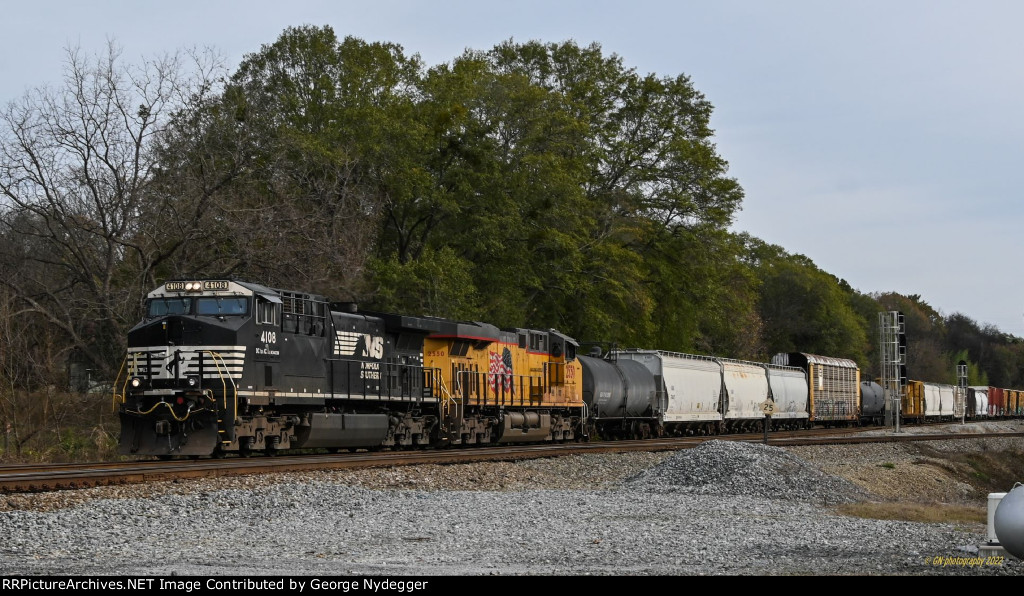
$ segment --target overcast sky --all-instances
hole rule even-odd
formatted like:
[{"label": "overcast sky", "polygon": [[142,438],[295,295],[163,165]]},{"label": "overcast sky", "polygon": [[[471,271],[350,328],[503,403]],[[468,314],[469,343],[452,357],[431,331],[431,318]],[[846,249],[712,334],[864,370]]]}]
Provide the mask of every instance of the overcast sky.
[{"label": "overcast sky", "polygon": [[719,152],[746,193],[734,227],[808,258],[860,291],[918,294],[944,315],[957,312],[1024,338],[1024,207],[1019,197],[1024,146],[1023,2],[1019,0],[742,0],[520,1],[274,0],[165,2],[94,0],[73,2],[0,0],[4,25],[0,41],[0,104],[8,103],[32,87],[59,84],[65,48],[75,45],[90,53],[102,52],[109,38],[122,45],[124,62],[195,46],[210,46],[223,53],[232,69],[243,56],[273,42],[287,26],[331,25],[338,35],[401,44],[408,55],[418,53],[428,66],[450,61],[467,49],[487,50],[503,40],[596,43],[642,74],[687,75],[714,107],[711,123]]}]

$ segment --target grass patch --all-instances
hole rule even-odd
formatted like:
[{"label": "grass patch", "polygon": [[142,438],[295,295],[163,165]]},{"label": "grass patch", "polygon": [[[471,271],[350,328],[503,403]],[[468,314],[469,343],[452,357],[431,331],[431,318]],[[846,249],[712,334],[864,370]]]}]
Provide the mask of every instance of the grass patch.
[{"label": "grass patch", "polygon": [[966,463],[972,468],[972,472],[975,478],[982,483],[991,483],[992,480],[989,474],[991,467],[983,465],[981,462],[975,460],[971,460]]},{"label": "grass patch", "polygon": [[892,462],[885,462],[879,465],[882,467],[888,469],[895,469],[896,465]]},{"label": "grass patch", "polygon": [[931,464],[941,466],[952,478],[971,485],[975,490],[976,498],[985,498],[989,492],[1007,492],[1021,477],[1024,472],[1024,452],[1017,450],[998,451],[982,450],[966,453],[951,453],[939,451],[923,445],[919,448],[921,455],[932,458]]},{"label": "grass patch", "polygon": [[987,523],[987,510],[982,507],[959,505],[886,502],[881,503],[870,502],[839,505],[835,508],[838,513],[845,515],[869,519],[892,520],[928,523]]}]

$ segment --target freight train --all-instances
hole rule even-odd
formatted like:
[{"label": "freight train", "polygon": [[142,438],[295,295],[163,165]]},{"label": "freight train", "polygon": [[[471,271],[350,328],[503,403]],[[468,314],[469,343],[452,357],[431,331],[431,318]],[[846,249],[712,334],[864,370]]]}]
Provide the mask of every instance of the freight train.
[{"label": "freight train", "polygon": [[[351,303],[330,302],[325,296],[227,279],[169,280],[146,296],[143,319],[128,332],[126,357],[114,385],[114,401],[121,423],[120,454],[156,457],[245,455],[299,449],[353,450],[613,439],[760,430],[767,421],[773,428],[806,428],[816,425],[881,423],[883,401],[877,384],[862,379],[854,361],[800,353],[778,354],[770,364],[652,350],[627,349],[581,355],[578,341],[553,329],[501,328],[486,323],[360,311]],[[945,400],[925,383],[904,414],[924,420],[948,415]],[[994,388],[972,388],[968,404],[984,404],[978,412],[990,415]],[[998,416],[1009,413],[1010,399],[1000,391]],[[1015,393],[1012,403],[1024,407]]]}]

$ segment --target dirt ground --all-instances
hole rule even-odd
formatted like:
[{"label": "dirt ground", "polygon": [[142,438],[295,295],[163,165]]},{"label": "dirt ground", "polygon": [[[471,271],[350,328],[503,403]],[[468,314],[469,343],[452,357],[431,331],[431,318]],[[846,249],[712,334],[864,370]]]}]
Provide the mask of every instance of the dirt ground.
[{"label": "dirt ground", "polygon": [[[791,452],[818,465],[823,471],[843,477],[866,489],[884,501],[961,505],[987,508],[988,493],[1008,492],[1018,483],[1024,483],[1024,438],[992,438],[985,435],[997,432],[1024,432],[1024,421],[1001,421],[962,425],[954,424],[900,429],[907,434],[919,434],[931,432],[970,433],[977,438],[955,440],[865,444],[840,447],[788,447]],[[869,431],[883,435],[889,431]],[[837,457],[837,449],[843,454]]]}]

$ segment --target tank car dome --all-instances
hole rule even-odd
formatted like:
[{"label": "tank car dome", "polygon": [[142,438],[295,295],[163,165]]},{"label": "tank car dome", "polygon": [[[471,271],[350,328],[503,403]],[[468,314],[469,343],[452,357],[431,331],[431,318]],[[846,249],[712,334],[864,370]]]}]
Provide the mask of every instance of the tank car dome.
[{"label": "tank car dome", "polygon": [[993,520],[994,529],[1000,545],[1008,552],[1020,559],[1024,559],[1024,484],[1018,483],[1013,489],[1002,498],[995,512]]},{"label": "tank car dome", "polygon": [[885,405],[883,388],[877,383],[870,381],[861,381],[862,414],[867,415],[876,415],[884,412]]}]

